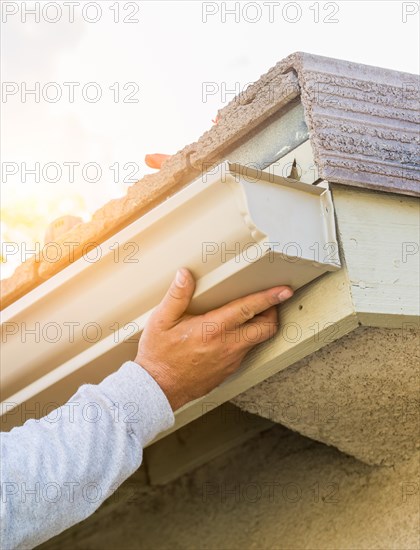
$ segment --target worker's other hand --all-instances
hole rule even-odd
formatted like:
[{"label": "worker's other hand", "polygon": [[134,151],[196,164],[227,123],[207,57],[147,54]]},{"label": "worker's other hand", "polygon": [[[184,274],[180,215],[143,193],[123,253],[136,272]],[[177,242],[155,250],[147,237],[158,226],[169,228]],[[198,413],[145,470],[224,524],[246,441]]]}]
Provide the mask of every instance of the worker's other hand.
[{"label": "worker's other hand", "polygon": [[186,403],[207,394],[238,369],[247,352],[257,344],[265,341],[277,333],[278,323],[276,306],[292,296],[293,290],[286,286],[280,286],[256,293],[231,302],[224,306],[202,315],[192,315],[186,313],[195,289],[195,282],[191,273],[183,267],[178,272],[168,291],[149,319],[141,336],[135,361],[151,374],[158,383],[168,398],[174,411]]},{"label": "worker's other hand", "polygon": [[163,162],[168,159],[171,155],[155,153],[156,154],[149,154],[145,155],[145,164],[151,168],[157,169],[161,169]]}]

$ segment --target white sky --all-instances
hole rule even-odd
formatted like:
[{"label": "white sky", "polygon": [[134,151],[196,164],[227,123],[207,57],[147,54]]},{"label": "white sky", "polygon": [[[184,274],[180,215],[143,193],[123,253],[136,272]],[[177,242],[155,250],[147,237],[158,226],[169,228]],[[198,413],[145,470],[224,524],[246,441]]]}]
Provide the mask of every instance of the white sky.
[{"label": "white sky", "polygon": [[[45,217],[45,224],[63,213],[82,213],[85,219],[105,202],[126,192],[127,184],[113,182],[113,172],[109,167],[117,162],[124,177],[132,167],[123,168],[125,163],[135,163],[139,167],[135,179],[151,171],[143,163],[144,154],[154,152],[173,153],[195,140],[210,127],[218,109],[232,99],[233,94],[223,97],[222,88],[242,90],[248,83],[257,79],[278,61],[294,51],[305,51],[415,73],[419,71],[419,23],[418,2],[380,1],[221,2],[181,1],[161,1],[119,2],[120,19],[130,17],[139,23],[115,22],[116,0],[99,2],[103,14],[95,24],[82,19],[82,6],[88,2],[80,1],[74,5],[75,21],[69,23],[69,8],[59,1],[62,12],[61,21],[54,23],[44,21],[42,8],[47,2],[39,2],[41,22],[34,22],[34,16],[27,13],[27,21],[23,22],[22,4],[33,8],[35,2],[2,2],[2,81],[15,83],[16,94],[2,98],[2,162],[16,162],[18,171],[15,176],[2,176],[2,208],[11,208],[17,214],[24,212],[32,198]],[[51,183],[33,183],[33,176],[22,182],[21,162],[30,168],[38,161],[41,168],[52,161],[59,164],[64,173],[60,182]],[[75,183],[69,183],[64,162],[98,163],[103,171],[101,181],[90,184],[84,181],[80,167],[75,169]],[[41,98],[38,104],[30,94],[23,103],[20,95],[25,86],[32,89],[37,81],[42,91],[46,83],[58,83],[46,90],[52,98],[58,86],[64,96],[55,104]],[[118,82],[122,99],[135,88],[122,89],[129,81],[138,84],[137,103],[114,102],[111,86]],[[102,91],[102,97],[96,104],[83,100],[81,89],[87,82],[96,82]],[[68,89],[63,82],[79,82],[73,104],[68,101]],[[217,91],[205,101],[202,96],[203,84],[207,82]],[[228,10],[236,7],[239,21],[232,15],[223,16],[223,4]],[[76,195],[83,198],[84,206],[77,209],[71,201]],[[203,22],[203,9],[216,11]],[[51,21],[57,13],[52,6],[46,14]],[[92,6],[86,13],[91,20],[96,13]],[[19,11],[7,17],[5,9]],[[329,17],[339,22],[332,23],[323,22]],[[260,11],[259,21],[250,22]],[[318,10],[319,23],[314,22]],[[269,20],[271,10],[274,21]]]}]

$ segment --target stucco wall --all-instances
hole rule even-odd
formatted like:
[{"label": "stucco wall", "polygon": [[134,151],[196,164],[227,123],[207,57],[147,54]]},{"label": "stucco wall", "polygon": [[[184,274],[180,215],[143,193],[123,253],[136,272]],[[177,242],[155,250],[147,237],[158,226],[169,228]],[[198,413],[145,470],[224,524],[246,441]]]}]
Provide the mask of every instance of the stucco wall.
[{"label": "stucco wall", "polygon": [[263,550],[268,549],[418,549],[419,465],[418,455],[392,468],[369,466],[332,448],[305,438],[280,426],[276,426],[199,469],[161,488],[150,488],[141,483],[141,476],[127,482],[120,492],[119,501],[108,502],[91,518],[44,545],[43,549],[157,549]]},{"label": "stucco wall", "polygon": [[334,446],[370,464],[384,464],[391,465],[400,460],[410,458],[415,450],[419,448],[420,418],[420,331],[414,329],[414,323],[406,323],[399,329],[370,328],[362,327],[328,345],[238,396],[232,401],[244,410],[257,414],[296,430],[304,435]]}]

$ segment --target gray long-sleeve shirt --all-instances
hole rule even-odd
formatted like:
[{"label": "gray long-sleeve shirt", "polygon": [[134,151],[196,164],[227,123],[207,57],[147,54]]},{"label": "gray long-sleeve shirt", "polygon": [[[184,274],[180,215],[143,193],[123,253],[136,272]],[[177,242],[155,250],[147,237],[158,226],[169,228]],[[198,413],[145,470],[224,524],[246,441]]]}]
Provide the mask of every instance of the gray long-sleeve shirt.
[{"label": "gray long-sleeve shirt", "polygon": [[22,426],[1,434],[1,515],[0,548],[5,549],[32,548],[91,515],[141,464],[143,447],[160,432],[174,425],[174,416],[170,404],[157,382],[138,364],[130,361],[123,364],[119,370],[106,378],[98,385],[83,385],[67,403],[40,420],[30,419]]}]

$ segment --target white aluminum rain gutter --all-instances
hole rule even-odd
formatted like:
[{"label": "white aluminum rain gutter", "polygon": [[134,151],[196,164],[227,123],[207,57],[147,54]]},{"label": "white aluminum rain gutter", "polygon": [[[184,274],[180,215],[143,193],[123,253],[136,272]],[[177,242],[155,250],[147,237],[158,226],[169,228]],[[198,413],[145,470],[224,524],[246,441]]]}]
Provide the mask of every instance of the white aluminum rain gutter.
[{"label": "white aluminum rain gutter", "polygon": [[[297,289],[326,272],[340,269],[335,231],[333,206],[327,182],[310,185],[225,161],[211,170],[100,245],[88,249],[87,254],[2,311],[2,353],[1,362],[2,414],[9,413],[2,427],[20,423],[30,416],[41,416],[68,399],[82,382],[97,383],[126,360],[134,358],[138,336],[151,312],[164,295],[178,267],[187,266],[198,280],[191,308],[192,313],[204,312],[246,294],[281,284],[287,284]],[[23,418],[14,416],[12,408],[21,405],[33,411]]]}]

